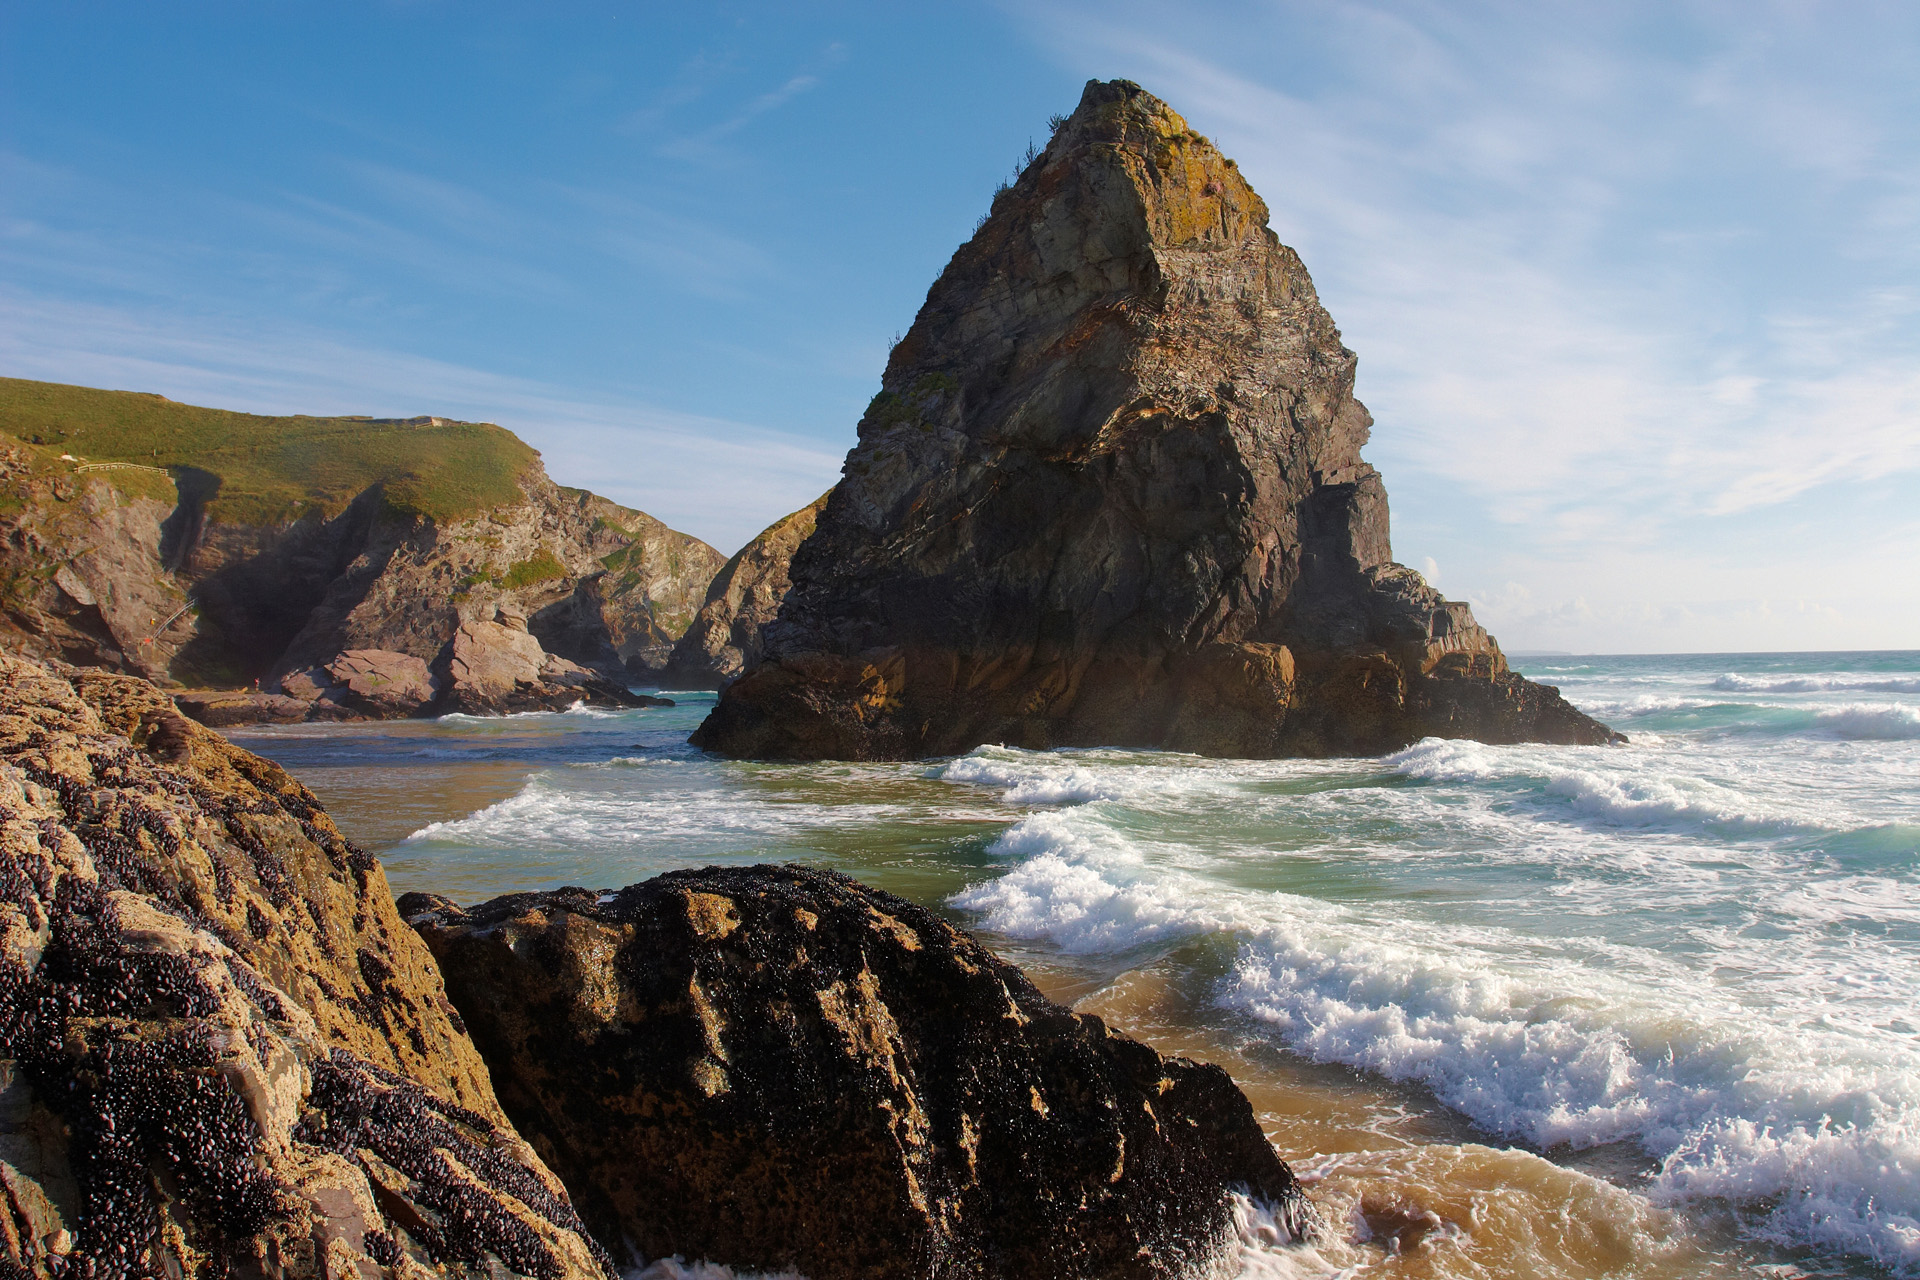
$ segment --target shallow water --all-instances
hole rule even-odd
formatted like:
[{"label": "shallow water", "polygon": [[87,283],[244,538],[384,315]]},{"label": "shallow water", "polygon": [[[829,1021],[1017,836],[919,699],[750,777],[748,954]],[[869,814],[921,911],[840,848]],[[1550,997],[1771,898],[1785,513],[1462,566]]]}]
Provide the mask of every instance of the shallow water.
[{"label": "shallow water", "polygon": [[349,834],[382,856],[396,889],[427,888],[463,900],[569,883],[612,888],[682,865],[780,860],[832,865],[973,926],[1051,992],[1157,1044],[1227,1064],[1334,1226],[1317,1250],[1273,1250],[1247,1222],[1244,1274],[1410,1276],[1920,1275],[1920,653],[1535,659],[1524,668],[1634,738],[1627,748],[1497,747],[1431,740],[1380,760],[1242,762],[1132,751],[1027,752],[989,747],[953,760],[889,765],[757,765],[710,760],[684,744],[713,697],[687,693],[676,708],[244,731],[235,739],[283,762],[319,793]]}]

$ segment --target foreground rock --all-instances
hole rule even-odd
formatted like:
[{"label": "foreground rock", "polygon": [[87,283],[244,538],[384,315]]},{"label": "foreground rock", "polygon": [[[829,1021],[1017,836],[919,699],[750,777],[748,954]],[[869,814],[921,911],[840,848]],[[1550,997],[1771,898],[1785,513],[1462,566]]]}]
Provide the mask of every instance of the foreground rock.
[{"label": "foreground rock", "polygon": [[630,1238],[647,1257],[680,1254],[753,1269],[795,1268],[814,1280],[913,1276],[1112,1277],[1189,1275],[1219,1256],[1229,1241],[1230,1187],[1269,1201],[1297,1232],[1311,1216],[1291,1173],[1266,1142],[1245,1098],[1220,1068],[1171,1058],[1048,1001],[1016,969],[929,912],[835,874],[788,866],[674,872],[611,895],[572,890],[508,896],[465,912],[444,899],[410,893],[400,906],[433,948],[511,1117],[575,1191],[583,1213],[604,1239]]},{"label": "foreground rock", "polygon": [[1268,211],[1234,166],[1165,104],[1128,82],[1096,83],[946,268],[890,362],[814,533],[792,558],[792,590],[765,635],[765,662],[731,686],[694,741],[725,754],[774,758],[895,758],[961,752],[980,744],[1154,746],[1236,756],[1376,754],[1430,735],[1603,744],[1612,735],[1548,689],[1518,678],[1466,605],[1448,601],[1391,557],[1385,487],[1360,454],[1372,420],[1353,395],[1354,365],[1298,257],[1267,229]]},{"label": "foreground rock", "polygon": [[824,496],[770,526],[726,563],[714,577],[698,613],[674,647],[661,679],[672,687],[723,688],[760,660],[763,650],[762,630],[776,618],[790,587],[789,570],[793,555],[811,534],[828,497]]},{"label": "foreground rock", "polygon": [[610,1271],[557,1181],[505,1120],[480,1062],[419,939],[398,920],[380,866],[342,837],[309,793],[279,769],[184,719],[163,693],[140,679],[47,666],[0,652],[0,1161],[0,1249],[13,1273],[45,1277],[244,1274],[294,1277],[484,1275],[599,1278]]}]

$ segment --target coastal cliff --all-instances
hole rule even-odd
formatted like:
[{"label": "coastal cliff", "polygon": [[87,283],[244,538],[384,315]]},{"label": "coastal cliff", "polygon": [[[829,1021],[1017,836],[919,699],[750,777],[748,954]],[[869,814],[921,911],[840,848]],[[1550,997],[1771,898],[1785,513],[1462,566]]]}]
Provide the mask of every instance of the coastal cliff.
[{"label": "coastal cliff", "polygon": [[1613,735],[1548,689],[1518,677],[1473,614],[1391,559],[1385,486],[1360,454],[1372,420],[1353,394],[1355,366],[1298,257],[1267,229],[1268,210],[1228,159],[1161,101],[1128,82],[1094,83],[945,269],[888,364],[838,484],[791,564],[791,592],[764,634],[764,661],[729,687],[694,742],[729,755],[768,758],[898,758],[957,753],[981,744],[1151,746],[1237,756],[1374,754],[1432,735],[1501,741],[1606,742]]},{"label": "coastal cliff", "polygon": [[[707,545],[590,493],[554,486],[531,448],[497,426],[440,419],[268,418],[175,404],[160,397],[0,379],[0,464],[9,492],[0,514],[0,636],[20,651],[149,676],[164,683],[233,688],[260,683],[292,701],[215,700],[234,714],[284,718],[414,714],[430,709],[518,709],[588,700],[622,701],[631,657],[642,671],[680,635],[722,558]],[[540,650],[510,696],[461,689],[456,644],[512,655],[496,626],[533,637]],[[383,674],[384,698],[369,699],[332,667],[346,653],[368,653],[379,670],[416,661],[431,667],[426,699],[406,702]]]},{"label": "coastal cliff", "polygon": [[138,678],[39,663],[0,651],[0,1175],[0,1254],[17,1277],[261,1274],[293,1278],[516,1275],[592,1280],[611,1276],[611,1260],[585,1231],[560,1182],[510,1127],[428,951],[398,917],[381,867],[342,836],[309,792],[278,768],[181,717],[165,694]]},{"label": "coastal cliff", "polygon": [[675,687],[723,687],[759,661],[764,648],[762,629],[775,620],[790,588],[790,566],[794,554],[812,533],[829,495],[825,495],[767,528],[714,574],[704,600],[689,627],[674,646],[661,680]]}]

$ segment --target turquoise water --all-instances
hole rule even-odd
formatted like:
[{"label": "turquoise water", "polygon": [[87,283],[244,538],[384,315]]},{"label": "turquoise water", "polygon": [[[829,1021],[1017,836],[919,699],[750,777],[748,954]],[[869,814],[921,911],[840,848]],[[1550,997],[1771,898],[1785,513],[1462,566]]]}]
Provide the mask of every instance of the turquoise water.
[{"label": "turquoise water", "polygon": [[[1336,1237],[1319,1251],[1247,1258],[1248,1274],[1565,1275],[1920,1274],[1920,652],[1537,658],[1519,665],[1633,739],[1627,748],[1498,747],[1431,740],[1379,760],[1245,762],[1131,751],[1028,752],[990,747],[953,760],[885,765],[755,765],[711,760],[684,744],[713,697],[687,693],[676,708],[251,731],[235,738],[289,765],[384,862],[397,889],[428,888],[463,900],[568,883],[609,888],[692,863],[791,860],[829,864],[950,913],[1035,970],[1060,998],[1086,1000],[1159,1042],[1231,1058],[1288,1156],[1322,1187]],[[1519,1223],[1578,1203],[1596,1240],[1555,1254]],[[1473,1188],[1497,1160],[1515,1222]],[[1405,1213],[1439,1224],[1381,1242]]]}]

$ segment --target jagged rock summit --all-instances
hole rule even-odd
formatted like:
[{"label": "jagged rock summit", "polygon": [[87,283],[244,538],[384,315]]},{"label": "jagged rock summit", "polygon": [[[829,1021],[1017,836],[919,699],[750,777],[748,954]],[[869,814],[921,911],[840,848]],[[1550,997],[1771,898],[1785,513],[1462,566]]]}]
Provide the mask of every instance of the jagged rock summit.
[{"label": "jagged rock summit", "polygon": [[889,363],[838,485],[791,565],[792,591],[765,636],[765,661],[731,686],[693,741],[729,755],[769,758],[898,758],[959,752],[980,744],[1157,746],[1227,756],[1375,754],[1430,735],[1600,744],[1615,736],[1546,688],[1517,677],[1465,604],[1446,601],[1416,573],[1391,561],[1385,487],[1360,454],[1372,420],[1353,394],[1355,365],[1298,257],[1267,228],[1268,210],[1230,161],[1165,104],[1132,83],[1090,82],[1081,101],[952,259]]}]

